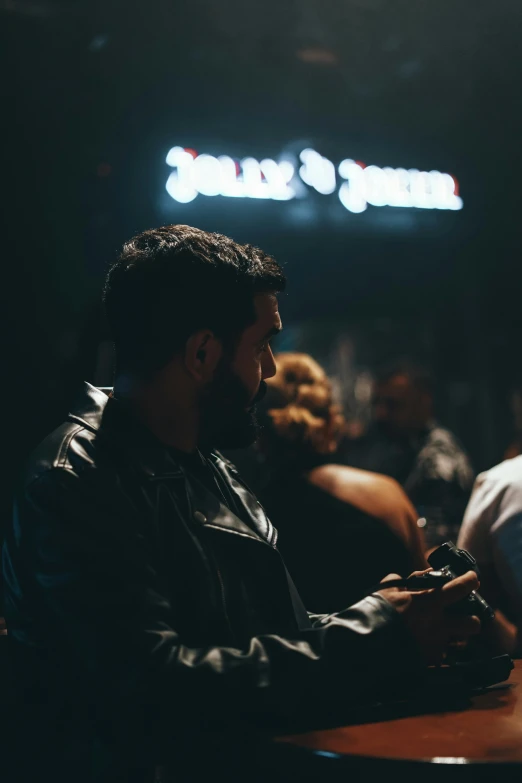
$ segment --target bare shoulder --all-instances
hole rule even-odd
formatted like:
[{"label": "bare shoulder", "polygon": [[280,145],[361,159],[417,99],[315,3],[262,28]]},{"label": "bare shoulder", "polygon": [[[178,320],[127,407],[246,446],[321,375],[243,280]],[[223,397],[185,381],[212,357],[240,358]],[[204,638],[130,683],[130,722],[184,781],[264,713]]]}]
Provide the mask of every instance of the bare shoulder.
[{"label": "bare shoulder", "polygon": [[416,552],[416,567],[425,567],[422,551],[422,543],[419,539],[419,531],[415,524],[416,512],[402,487],[392,478],[384,475],[346,466],[331,464],[313,469],[308,475],[309,482],[340,500],[383,522],[400,537],[411,550]]},{"label": "bare shoulder", "polygon": [[364,493],[385,493],[387,499],[394,495],[397,499],[406,497],[401,487],[394,479],[384,475],[352,467],[335,464],[326,464],[313,469],[308,475],[308,480],[313,484],[346,502],[353,502],[353,494]]}]

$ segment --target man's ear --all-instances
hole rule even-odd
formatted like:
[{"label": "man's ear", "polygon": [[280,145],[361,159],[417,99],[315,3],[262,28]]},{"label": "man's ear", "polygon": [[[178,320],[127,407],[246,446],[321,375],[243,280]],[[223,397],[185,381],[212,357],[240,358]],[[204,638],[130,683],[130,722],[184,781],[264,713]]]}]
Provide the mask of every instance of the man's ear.
[{"label": "man's ear", "polygon": [[209,330],[200,330],[190,336],[186,343],[184,359],[185,366],[190,375],[195,379],[201,381],[207,381],[211,379],[216,368],[222,356],[222,342]]}]

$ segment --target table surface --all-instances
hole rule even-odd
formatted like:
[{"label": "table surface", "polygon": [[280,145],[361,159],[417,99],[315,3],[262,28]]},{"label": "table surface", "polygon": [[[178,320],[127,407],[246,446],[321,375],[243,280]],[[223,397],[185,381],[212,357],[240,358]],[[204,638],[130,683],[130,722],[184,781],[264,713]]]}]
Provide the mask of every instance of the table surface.
[{"label": "table surface", "polygon": [[436,713],[310,732],[277,738],[279,741],[310,749],[357,757],[419,761],[432,761],[453,760],[457,763],[470,762],[522,762],[522,660],[517,660],[508,682],[509,687],[497,687],[473,697],[468,709]]}]

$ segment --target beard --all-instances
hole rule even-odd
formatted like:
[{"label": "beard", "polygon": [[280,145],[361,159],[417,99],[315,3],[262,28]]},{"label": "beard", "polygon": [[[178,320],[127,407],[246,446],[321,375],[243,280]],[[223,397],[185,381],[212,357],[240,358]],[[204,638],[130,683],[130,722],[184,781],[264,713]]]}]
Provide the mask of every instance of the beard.
[{"label": "beard", "polygon": [[222,361],[211,384],[206,389],[202,401],[202,419],[201,438],[204,445],[221,449],[229,449],[244,448],[253,444],[258,438],[260,431],[260,426],[257,419],[255,405],[266,395],[266,382],[261,381],[257,393],[253,396],[239,377],[226,361]]}]

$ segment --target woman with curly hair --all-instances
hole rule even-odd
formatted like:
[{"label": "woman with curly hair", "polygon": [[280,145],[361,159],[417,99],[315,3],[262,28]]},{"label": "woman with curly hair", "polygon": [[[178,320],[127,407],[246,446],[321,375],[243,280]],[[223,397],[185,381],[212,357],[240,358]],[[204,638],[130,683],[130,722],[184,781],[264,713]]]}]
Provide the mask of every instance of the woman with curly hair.
[{"label": "woman with curly hair", "polygon": [[370,587],[391,572],[407,575],[414,569],[426,568],[422,535],[416,523],[417,514],[397,481],[383,475],[335,464],[335,452],[345,421],[333,403],[331,385],[323,369],[307,354],[283,353],[276,356],[277,374],[267,382],[269,387],[264,406],[265,429],[260,445],[270,471],[270,480],[262,496],[269,515],[279,531],[278,546],[307,608],[313,611],[337,611],[357,601]]}]

